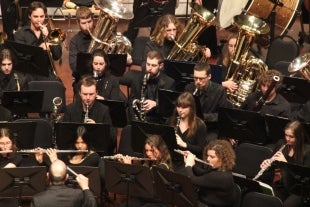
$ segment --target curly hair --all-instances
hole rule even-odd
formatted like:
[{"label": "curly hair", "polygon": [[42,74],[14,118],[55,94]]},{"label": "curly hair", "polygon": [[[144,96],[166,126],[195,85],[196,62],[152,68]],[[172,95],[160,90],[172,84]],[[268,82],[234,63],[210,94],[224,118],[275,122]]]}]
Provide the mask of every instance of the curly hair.
[{"label": "curly hair", "polygon": [[[176,26],[177,31],[176,34],[178,35],[182,32],[183,28],[182,24],[181,23],[175,16],[170,14],[166,14],[158,18],[154,29],[150,37],[150,39],[160,46],[163,46],[165,38],[165,30],[171,22],[172,23]],[[176,36],[175,38],[177,38]]]},{"label": "curly hair", "polygon": [[204,160],[207,160],[207,154],[208,150],[214,150],[217,157],[221,160],[222,164],[220,168],[217,170],[223,171],[227,171],[232,170],[235,164],[235,153],[230,142],[226,140],[213,140],[206,146],[203,152],[204,152]]},{"label": "curly hair", "polygon": [[276,83],[275,88],[276,92],[277,91],[281,88],[283,79],[283,75],[279,71],[272,69],[269,70],[261,74],[260,75],[258,78],[258,87],[259,89],[262,84],[271,83],[273,81],[273,77],[276,76],[277,76],[281,79]]},{"label": "curly hair", "polygon": [[168,147],[162,137],[158,135],[151,135],[146,139],[145,144],[146,144],[150,145],[152,149],[157,148],[160,153],[158,158],[157,159],[154,164],[158,165],[163,163],[168,165],[169,170],[172,170],[172,162],[170,153]]}]

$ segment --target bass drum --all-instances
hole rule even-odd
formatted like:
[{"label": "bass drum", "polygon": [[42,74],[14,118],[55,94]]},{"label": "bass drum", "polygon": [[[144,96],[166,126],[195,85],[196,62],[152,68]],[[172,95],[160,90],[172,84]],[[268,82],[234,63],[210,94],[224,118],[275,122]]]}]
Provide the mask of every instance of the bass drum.
[{"label": "bass drum", "polygon": [[[271,15],[273,9],[275,5],[272,0],[220,0],[218,7],[218,12],[217,17],[220,27],[227,29],[232,25],[233,21],[233,17],[242,13],[244,14],[251,15],[255,16],[269,23],[268,19]],[[281,0],[281,5],[276,7],[275,11],[276,11],[274,35],[277,36],[283,35],[287,33],[289,29],[292,25],[297,15],[300,4],[300,0]]]}]

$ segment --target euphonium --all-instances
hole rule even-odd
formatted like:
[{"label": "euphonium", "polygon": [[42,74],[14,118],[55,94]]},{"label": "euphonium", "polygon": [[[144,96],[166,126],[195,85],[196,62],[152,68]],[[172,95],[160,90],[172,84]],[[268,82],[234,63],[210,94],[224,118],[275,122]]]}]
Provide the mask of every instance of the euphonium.
[{"label": "euphonium", "polygon": [[143,104],[145,100],[145,92],[147,85],[147,83],[150,77],[150,74],[148,73],[146,73],[143,78],[141,90],[141,95],[140,100],[138,99],[134,99],[132,103],[132,107],[134,111],[136,119],[139,119],[141,121],[145,121],[145,111],[143,105]]},{"label": "euphonium", "polygon": [[186,25],[183,31],[177,39],[178,40],[174,40],[175,37],[171,37],[175,42],[174,46],[167,57],[168,60],[174,60],[179,61],[190,60],[194,59],[199,55],[204,58],[204,54],[200,55],[202,53],[204,53],[204,47],[198,45],[196,41],[198,37],[203,31],[206,28],[212,25],[212,23],[215,19],[214,14],[209,11],[202,6],[195,3],[191,3],[192,10],[190,19],[188,20]]},{"label": "euphonium", "polygon": [[238,26],[239,30],[236,43],[236,47],[230,63],[227,69],[227,74],[225,80],[231,80],[235,82],[238,86],[237,90],[233,92],[228,91],[227,93],[228,99],[232,104],[239,107],[250,93],[252,93],[256,88],[257,78],[259,74],[267,70],[268,70],[267,65],[260,59],[256,58],[252,56],[248,57],[248,52],[250,48],[251,43],[255,35],[262,34],[266,34],[269,30],[269,26],[263,21],[253,16],[243,15],[238,15],[234,17],[235,22],[233,23]]},{"label": "euphonium", "polygon": [[[90,53],[97,49],[103,49],[107,53],[112,54],[110,53],[117,54],[126,54],[130,52],[131,48],[131,44],[129,40],[125,37],[120,34],[116,34],[112,33],[116,30],[117,23],[120,19],[124,19],[128,20],[133,18],[133,13],[127,11],[126,7],[118,1],[112,0],[94,0],[95,4],[99,7],[100,11],[96,26],[93,32],[89,30],[89,32],[92,38],[91,42],[88,48],[87,52]],[[126,45],[126,51],[120,51],[124,49],[124,45]],[[118,51],[118,46],[120,48]],[[122,38],[119,37],[122,36]]]},{"label": "euphonium", "polygon": [[305,54],[294,59],[290,64],[288,68],[288,72],[291,73],[291,76],[295,76],[298,73],[302,75],[305,79],[310,80],[310,70],[309,66],[310,60],[310,53],[305,53]]}]

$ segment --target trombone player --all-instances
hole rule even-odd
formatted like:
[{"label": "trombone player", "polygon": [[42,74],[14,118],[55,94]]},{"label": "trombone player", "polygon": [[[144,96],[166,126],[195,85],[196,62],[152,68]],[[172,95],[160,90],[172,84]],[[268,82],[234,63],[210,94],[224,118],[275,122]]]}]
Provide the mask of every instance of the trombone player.
[{"label": "trombone player", "polygon": [[[46,51],[50,50],[51,58],[47,62],[51,63],[47,66],[49,70],[49,77],[36,76],[35,79],[40,80],[59,80],[53,72],[53,61],[61,59],[62,53],[62,49],[60,44],[55,45],[47,42],[47,38],[50,32],[47,24],[44,24],[45,19],[47,16],[47,9],[43,3],[34,1],[29,5],[28,10],[28,17],[30,21],[30,25],[26,25],[16,32],[14,36],[15,42],[28,45],[31,45],[43,48]],[[47,58],[49,58],[48,53],[47,54]],[[51,27],[53,25],[48,25]]]}]

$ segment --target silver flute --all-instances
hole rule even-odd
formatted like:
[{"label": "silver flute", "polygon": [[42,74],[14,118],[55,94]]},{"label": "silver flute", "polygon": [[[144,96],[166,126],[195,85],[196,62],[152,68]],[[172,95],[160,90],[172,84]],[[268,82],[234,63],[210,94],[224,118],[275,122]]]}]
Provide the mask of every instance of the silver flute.
[{"label": "silver flute", "polygon": [[[203,160],[196,157],[195,156],[195,161],[199,162],[206,165],[213,167],[212,164],[209,163]],[[185,154],[186,156],[186,152],[179,149],[174,149],[174,152],[178,153],[184,156]]]},{"label": "silver flute", "polygon": [[[40,153],[46,153],[47,151],[47,149],[38,150],[34,149],[21,149],[23,150],[19,150],[15,152],[20,153],[31,154]],[[88,152],[88,150],[56,150],[57,153],[84,153]],[[1,151],[0,151],[1,154],[3,152]]]},{"label": "silver flute", "polygon": [[148,161],[153,161],[157,159],[153,158],[144,158],[134,157],[126,155],[116,154],[117,155],[108,156],[104,156],[101,158],[106,159],[110,159],[115,160],[122,159],[128,157],[132,159],[133,160]]},{"label": "silver flute", "polygon": [[286,146],[288,144],[285,144],[281,146],[281,148],[269,159],[271,160],[270,165],[264,168],[261,168],[259,172],[257,173],[253,179],[253,180],[257,180],[264,172],[270,168],[271,164],[275,161],[273,157],[277,152],[282,152],[282,151]]}]

